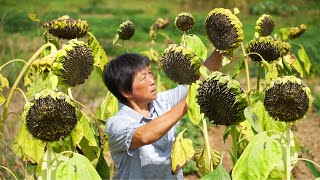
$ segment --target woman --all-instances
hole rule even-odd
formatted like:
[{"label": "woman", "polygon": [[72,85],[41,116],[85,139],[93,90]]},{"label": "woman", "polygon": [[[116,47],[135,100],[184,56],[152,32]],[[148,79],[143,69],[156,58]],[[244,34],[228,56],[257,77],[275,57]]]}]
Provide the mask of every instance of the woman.
[{"label": "woman", "polygon": [[[171,149],[175,136],[175,125],[187,112],[186,96],[188,91],[188,86],[184,85],[180,85],[173,89],[157,94],[157,87],[152,73],[150,67],[150,60],[142,55],[126,53],[109,62],[104,69],[103,76],[104,81],[107,87],[119,101],[119,110],[114,116],[109,118],[106,125],[106,132],[108,135],[108,140],[110,152],[115,165],[115,172],[114,179],[183,179],[182,169],[175,174],[172,174],[171,167]],[[221,64],[222,55],[215,51],[211,55],[204,64],[209,70],[218,70]]]}]

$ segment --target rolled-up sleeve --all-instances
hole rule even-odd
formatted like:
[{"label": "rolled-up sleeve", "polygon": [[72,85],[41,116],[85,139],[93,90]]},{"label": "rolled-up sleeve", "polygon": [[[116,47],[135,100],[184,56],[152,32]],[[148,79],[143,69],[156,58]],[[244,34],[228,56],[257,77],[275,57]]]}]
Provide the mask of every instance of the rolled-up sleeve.
[{"label": "rolled-up sleeve", "polygon": [[127,121],[123,119],[113,117],[109,119],[107,123],[105,132],[108,134],[108,140],[109,146],[111,151],[114,151],[110,153],[115,153],[127,151],[128,155],[132,156],[132,152],[135,150],[129,150],[133,136],[134,133],[139,126],[142,126],[137,122]]}]

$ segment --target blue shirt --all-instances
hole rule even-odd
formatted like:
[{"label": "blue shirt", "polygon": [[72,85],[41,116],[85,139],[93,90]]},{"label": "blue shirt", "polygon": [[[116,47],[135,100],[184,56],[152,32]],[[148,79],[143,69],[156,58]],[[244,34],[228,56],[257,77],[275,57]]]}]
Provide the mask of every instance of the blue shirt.
[{"label": "blue shirt", "polygon": [[183,174],[181,169],[176,174],[172,175],[171,160],[171,148],[175,138],[175,126],[170,129],[161,139],[152,144],[146,145],[136,149],[130,150],[129,149],[132,139],[134,133],[137,128],[151,121],[155,118],[167,112],[182,100],[187,94],[188,90],[188,86],[184,85],[180,85],[177,87],[158,94],[156,99],[149,104],[150,113],[148,118],[142,117],[144,116],[129,107],[119,102],[119,112],[114,116],[109,118],[106,124],[106,132],[108,135],[108,143],[112,158],[114,162],[116,171],[115,172],[114,179],[183,179]]}]

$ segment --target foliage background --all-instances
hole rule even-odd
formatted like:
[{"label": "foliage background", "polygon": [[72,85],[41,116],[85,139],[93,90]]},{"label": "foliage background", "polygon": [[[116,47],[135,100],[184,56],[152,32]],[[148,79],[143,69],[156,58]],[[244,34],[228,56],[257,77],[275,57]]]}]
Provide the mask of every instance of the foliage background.
[{"label": "foliage background", "polygon": [[[169,1],[157,0],[124,0],[120,1],[114,0],[71,0],[67,1],[57,0],[46,1],[36,0],[31,0],[27,2],[23,0],[0,0],[0,65],[12,59],[27,59],[41,46],[43,30],[28,18],[28,12],[35,12],[42,21],[55,19],[63,15],[68,15],[73,18],[80,18],[88,21],[90,28],[104,48],[109,60],[122,53],[122,49],[116,46],[112,46],[112,40],[117,31],[119,24],[128,19],[136,24],[136,35],[129,41],[125,43],[125,47],[131,52],[141,52],[150,49],[150,41],[149,32],[151,24],[155,22],[158,17],[171,19],[171,25],[164,32],[173,40],[167,40],[160,36],[156,38],[158,52],[162,52],[168,44],[174,42],[178,43],[182,34],[174,27],[174,18],[181,12],[190,12],[195,18],[195,27],[188,33],[198,35],[208,48],[208,53],[214,49],[205,35],[204,22],[209,11],[217,7],[232,8],[236,7],[240,9],[239,19],[242,21],[245,34],[244,45],[253,38],[255,23],[259,16],[265,13],[271,14],[276,22],[275,33],[279,32],[279,28],[296,26],[303,23],[307,25],[307,31],[298,39],[292,42],[303,45],[313,65],[311,70],[313,75],[305,80],[314,94],[314,108],[315,120],[319,123],[320,109],[320,87],[319,83],[320,69],[320,53],[319,49],[320,41],[320,30],[319,26],[320,18],[320,0],[292,0],[288,1],[282,0],[199,0],[195,1],[189,0],[173,0]],[[24,177],[25,171],[34,171],[32,166],[27,167],[12,153],[10,145],[20,125],[19,118],[10,114],[5,127],[5,136],[0,144],[0,164],[10,168],[19,177]],[[106,91],[99,74],[94,72],[84,84],[75,88],[74,97],[87,106],[91,111],[95,113]],[[10,85],[12,84],[23,64],[15,63],[3,70],[3,75],[8,77]],[[24,105],[19,94],[15,94],[9,110],[21,114]],[[201,144],[202,139],[197,131],[190,130],[186,135],[194,140],[195,145]],[[169,80],[162,73],[167,89],[176,85]],[[183,170],[187,173],[196,171],[194,165],[189,165]],[[234,62],[221,70],[227,73],[231,71],[235,63]],[[310,153],[312,148],[302,146],[302,151]],[[255,66],[250,64],[252,76],[255,76]],[[320,123],[315,124],[315,133],[319,132]],[[188,126],[187,116],[180,122]],[[293,47],[294,52],[298,50],[298,45]],[[0,169],[0,178],[5,173]],[[235,51],[235,62],[239,55]],[[320,143],[319,139],[313,143]],[[320,149],[318,144],[318,155]],[[240,73],[240,83],[242,78]]]}]

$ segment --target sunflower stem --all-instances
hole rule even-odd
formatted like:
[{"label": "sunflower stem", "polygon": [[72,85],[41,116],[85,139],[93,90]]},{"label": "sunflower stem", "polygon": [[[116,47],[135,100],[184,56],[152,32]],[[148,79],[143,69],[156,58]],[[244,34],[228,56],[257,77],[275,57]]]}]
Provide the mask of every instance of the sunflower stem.
[{"label": "sunflower stem", "polygon": [[238,152],[237,147],[238,147],[237,140],[237,130],[235,126],[236,125],[232,125],[231,129],[232,141],[232,160],[234,165],[235,165],[238,159],[238,154],[237,150]]},{"label": "sunflower stem", "polygon": [[47,179],[50,180],[52,179],[51,170],[51,149],[52,151],[51,146],[51,145],[49,142],[47,145],[47,152],[46,156],[47,164]]},{"label": "sunflower stem", "polygon": [[15,180],[17,180],[17,178],[13,172],[9,169],[7,167],[3,166],[0,165],[0,168],[2,168],[6,170],[8,172],[13,176]]},{"label": "sunflower stem", "polygon": [[247,91],[248,92],[247,95],[247,99],[250,106],[251,106],[250,95],[249,93],[251,89],[250,84],[250,75],[248,63],[248,57],[250,56],[247,56],[246,51],[245,51],[243,43],[241,42],[242,51],[244,58],[245,67],[246,73]]},{"label": "sunflower stem", "polygon": [[28,102],[28,101],[25,94],[24,93],[20,88],[16,88],[13,90],[18,90],[22,95],[23,96],[26,103]]},{"label": "sunflower stem", "polygon": [[286,169],[285,167],[286,171],[286,179],[289,180],[290,180],[291,165],[290,160],[290,141],[291,143],[290,138],[290,125],[291,124],[287,123],[286,134],[286,138],[287,142],[286,147]]},{"label": "sunflower stem", "polygon": [[206,120],[205,118],[202,119],[203,125],[203,133],[205,141],[206,148],[207,150],[207,154],[209,159],[210,167],[209,165],[210,169],[210,172],[213,171],[213,163],[211,155],[211,149],[208,136],[208,132]]},{"label": "sunflower stem", "polygon": [[0,67],[0,71],[7,65],[14,62],[23,62],[25,65],[26,63],[24,60],[20,59],[14,59],[12,60],[11,60],[7,62]]},{"label": "sunflower stem", "polygon": [[312,163],[318,167],[319,169],[320,167],[320,165],[313,161],[308,159],[302,158],[294,158],[296,159],[292,159],[292,161],[299,160],[307,161],[308,162]]},{"label": "sunflower stem", "polygon": [[23,76],[25,72],[36,58],[37,57],[38,57],[43,50],[50,46],[52,51],[50,52],[56,51],[56,47],[52,43],[49,43],[45,44],[37,50],[35,54],[29,59],[20,72],[13,85],[6,101],[6,103],[2,114],[2,118],[0,120],[0,139],[1,141],[4,125],[4,123],[7,116],[7,112],[12,98],[15,90],[17,88],[18,84]]},{"label": "sunflower stem", "polygon": [[260,80],[261,76],[262,64],[260,61],[258,67],[259,65],[258,69],[257,80],[257,90],[259,93]]}]

